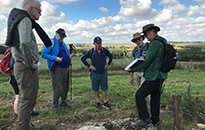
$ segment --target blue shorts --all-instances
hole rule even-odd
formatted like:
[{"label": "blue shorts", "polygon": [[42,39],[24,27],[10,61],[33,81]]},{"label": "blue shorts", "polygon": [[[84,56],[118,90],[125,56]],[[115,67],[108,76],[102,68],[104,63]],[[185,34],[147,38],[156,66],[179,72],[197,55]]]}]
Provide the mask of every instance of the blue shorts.
[{"label": "blue shorts", "polygon": [[101,74],[91,73],[90,77],[91,77],[92,90],[95,91],[99,90],[99,86],[101,86],[101,90],[107,90],[108,88],[108,87],[107,72],[105,72]]}]

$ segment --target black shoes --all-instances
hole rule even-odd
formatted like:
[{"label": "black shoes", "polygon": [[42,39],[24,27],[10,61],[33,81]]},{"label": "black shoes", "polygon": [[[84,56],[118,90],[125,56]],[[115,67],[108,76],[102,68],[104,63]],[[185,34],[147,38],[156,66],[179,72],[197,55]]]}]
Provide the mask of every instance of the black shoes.
[{"label": "black shoes", "polygon": [[70,105],[66,103],[61,103],[60,106],[64,107],[71,108],[71,105]]},{"label": "black shoes", "polygon": [[100,108],[101,106],[99,102],[96,103],[96,108]]},{"label": "black shoes", "polygon": [[149,126],[150,126],[151,122],[151,120],[150,119],[147,119],[143,120],[139,120],[135,125],[134,123],[134,127],[138,129],[145,128]]},{"label": "black shoes", "polygon": [[[102,107],[106,109],[111,109],[110,104],[109,106],[108,102],[107,102],[103,104]],[[101,108],[101,105],[100,102],[97,102],[96,104],[96,108]]]},{"label": "black shoes", "polygon": [[111,109],[110,104],[109,106],[108,102],[107,102],[103,104],[103,108],[110,109]]},{"label": "black shoes", "polygon": [[52,110],[58,113],[62,111],[59,107],[53,107]]},{"label": "black shoes", "polygon": [[154,123],[156,122],[152,122],[152,123],[154,127],[158,127],[160,124],[159,120],[158,122]]},{"label": "black shoes", "polygon": [[39,114],[39,112],[33,111],[32,110],[31,116],[38,116]]}]

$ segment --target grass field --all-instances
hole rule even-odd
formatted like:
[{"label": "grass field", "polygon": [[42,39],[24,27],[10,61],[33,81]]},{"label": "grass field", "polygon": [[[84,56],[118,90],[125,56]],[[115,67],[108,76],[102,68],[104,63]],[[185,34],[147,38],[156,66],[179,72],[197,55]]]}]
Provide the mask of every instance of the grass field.
[{"label": "grass field", "polygon": [[[73,71],[72,78],[72,102],[70,99],[70,92],[69,94],[68,101],[72,106],[70,110],[65,109],[60,113],[56,113],[51,110],[52,98],[52,93],[51,80],[49,72],[47,68],[46,60],[41,60],[41,65],[39,69],[39,82],[40,86],[37,101],[35,108],[41,114],[37,117],[33,117],[31,121],[35,124],[40,125],[46,130],[55,129],[59,129],[65,130],[74,126],[79,125],[79,122],[76,123],[74,119],[77,115],[84,115],[84,117],[80,123],[81,125],[89,121],[107,121],[115,119],[119,119],[129,117],[138,117],[136,112],[135,101],[135,96],[136,88],[129,84],[129,74],[121,69],[121,70],[114,69],[108,71],[109,77],[109,101],[112,107],[112,110],[99,109],[95,108],[95,104],[94,95],[91,89],[91,83],[89,77],[88,69],[85,67],[83,65],[79,58],[74,58],[72,61],[72,67]],[[169,77],[165,83],[164,91],[161,98],[161,124],[158,129],[161,130],[173,130],[173,123],[172,110],[170,106],[172,105],[172,96],[175,94],[180,94],[184,97],[187,93],[188,89],[191,88],[191,96],[199,98],[204,102],[205,100],[205,71],[197,70],[190,71],[186,70],[175,70],[169,73]],[[15,126],[16,122],[13,118],[13,109],[14,93],[12,88],[8,82],[8,76],[0,73],[0,129],[11,129]],[[197,121],[189,120],[186,118],[184,118],[184,126],[185,130],[190,130],[193,128],[197,129]],[[113,64],[125,66],[126,63],[130,61],[129,59],[122,59],[118,60],[114,59]],[[60,124],[63,123],[64,125]],[[102,96],[101,99],[102,102]]]}]

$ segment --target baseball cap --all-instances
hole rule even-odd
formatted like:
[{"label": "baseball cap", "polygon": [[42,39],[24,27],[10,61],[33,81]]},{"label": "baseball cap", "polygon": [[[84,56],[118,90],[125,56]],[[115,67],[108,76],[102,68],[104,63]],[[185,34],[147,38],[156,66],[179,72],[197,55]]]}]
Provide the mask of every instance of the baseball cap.
[{"label": "baseball cap", "polygon": [[94,39],[94,43],[97,43],[98,44],[102,42],[102,39],[99,37],[95,37]]},{"label": "baseball cap", "polygon": [[58,33],[60,36],[61,37],[63,38],[66,37],[65,30],[61,28],[60,28],[55,32]]}]

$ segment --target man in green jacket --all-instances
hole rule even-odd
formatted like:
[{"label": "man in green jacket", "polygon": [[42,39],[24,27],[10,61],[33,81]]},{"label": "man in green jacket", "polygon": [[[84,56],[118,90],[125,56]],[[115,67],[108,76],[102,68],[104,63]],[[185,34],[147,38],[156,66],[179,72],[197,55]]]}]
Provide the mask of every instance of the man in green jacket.
[{"label": "man in green jacket", "polygon": [[[142,85],[138,90],[136,93],[136,105],[138,109],[138,113],[140,120],[140,121],[135,124],[134,127],[139,128],[144,128],[150,124],[152,123],[154,125],[159,125],[160,104],[160,102],[161,88],[164,81],[167,77],[167,73],[162,73],[159,69],[163,59],[163,43],[158,40],[161,40],[165,42],[167,40],[157,34],[160,30],[159,26],[154,26],[154,24],[149,24],[147,25],[146,25],[142,28],[144,35],[150,43],[149,47],[146,53],[145,60],[145,61],[132,67],[130,67],[132,68],[126,71],[131,72],[135,72],[141,69],[144,69],[144,72],[145,80]],[[150,103],[151,111],[151,119],[148,112],[145,98],[149,95],[150,94],[151,99]]]}]

